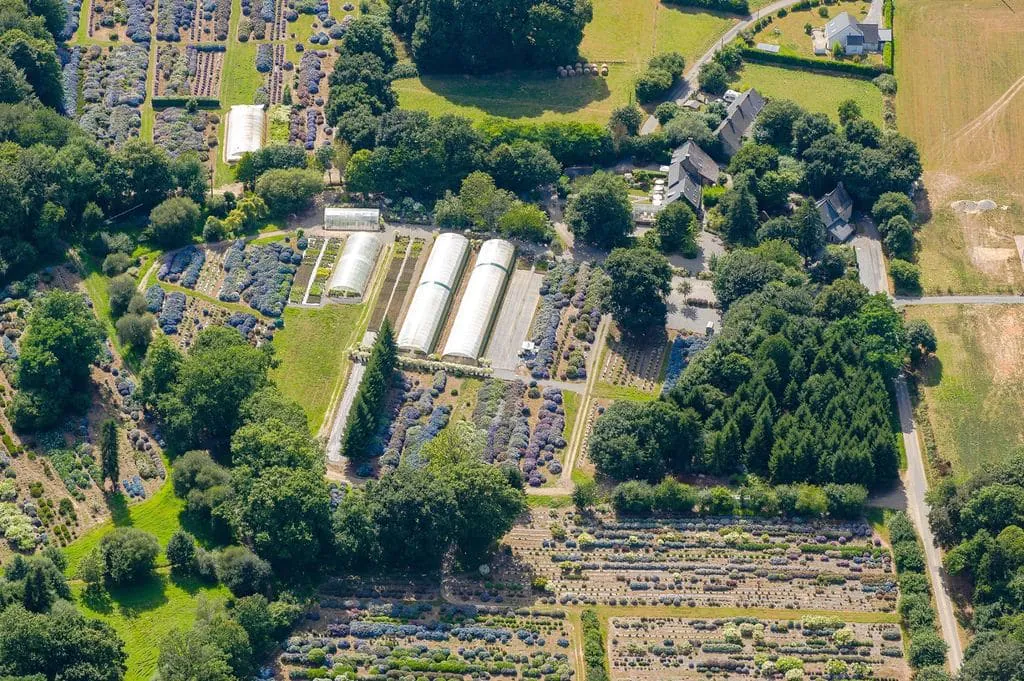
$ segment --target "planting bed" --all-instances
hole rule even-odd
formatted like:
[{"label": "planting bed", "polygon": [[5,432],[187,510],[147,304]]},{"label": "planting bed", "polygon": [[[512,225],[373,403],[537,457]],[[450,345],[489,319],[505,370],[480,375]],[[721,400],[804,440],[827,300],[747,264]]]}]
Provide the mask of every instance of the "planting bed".
[{"label": "planting bed", "polygon": [[151,41],[150,28],[153,21],[154,0],[90,0],[90,20],[88,28],[88,36],[104,41],[121,40],[147,44]]},{"label": "planting bed", "polygon": [[206,250],[193,245],[189,245],[177,251],[172,255],[164,259],[156,275],[159,280],[177,284],[185,288],[194,289],[198,281],[206,260]]},{"label": "planting bed", "polygon": [[319,304],[323,297],[325,288],[339,256],[344,242],[344,238],[329,238],[324,248],[320,263],[313,276],[314,280],[307,303]]},{"label": "planting bed", "polygon": [[262,44],[258,46],[255,63],[255,67],[258,72],[266,74],[265,82],[256,90],[255,103],[263,103],[273,105],[280,105],[283,99],[284,79],[284,72],[293,68],[290,62],[285,63],[285,47],[283,44]]},{"label": "planting bed", "polygon": [[411,678],[466,679],[535,678],[553,681],[568,681],[576,676],[570,655],[571,627],[564,612],[465,605],[435,605],[430,602],[351,598],[323,595],[320,599],[320,618],[309,630],[292,636],[285,643],[279,659],[288,679],[336,677],[349,674],[343,678]]},{"label": "planting bed", "polygon": [[808,675],[820,676],[831,670],[833,678],[902,680],[910,677],[904,657],[900,629],[894,624],[849,624],[839,618],[808,616],[793,620],[761,620],[751,617],[719,619],[686,619],[663,617],[611,617],[607,626],[610,645],[611,678],[626,681],[658,681],[662,679],[703,679],[714,673],[720,679],[745,679],[758,674],[767,677],[793,669],[802,669]]},{"label": "planting bed", "polygon": [[154,96],[172,96],[186,98],[190,96],[215,98],[219,96],[221,75],[224,55],[224,45],[189,45],[182,47],[171,45],[160,45],[157,49],[157,75],[154,82]]},{"label": "planting bed", "polygon": [[667,394],[675,385],[684,370],[696,355],[706,348],[710,339],[704,336],[691,335],[680,333],[673,340],[669,348],[669,355],[661,394]]},{"label": "planting bed", "polygon": [[533,321],[530,337],[537,348],[535,356],[525,363],[534,379],[557,377],[562,380],[583,380],[587,378],[586,359],[594,342],[607,290],[607,278],[602,271],[586,262],[578,266],[570,262],[558,262],[548,271],[540,290],[541,298]]},{"label": "planting bed", "polygon": [[153,138],[154,143],[163,148],[173,157],[177,157],[184,153],[195,152],[203,163],[208,163],[211,159],[211,145],[216,145],[216,126],[219,119],[218,115],[199,110],[191,113],[182,108],[169,108],[156,112],[154,121]]},{"label": "planting bed", "polygon": [[599,377],[602,382],[618,387],[635,389],[648,393],[655,392],[658,388],[665,356],[669,346],[663,336],[652,338],[647,342],[642,344],[636,341],[624,339],[620,330],[616,328],[610,331],[607,344],[608,351]]},{"label": "planting bed", "polygon": [[296,267],[302,260],[302,254],[279,241],[263,245],[246,244],[245,240],[237,240],[226,252],[222,266],[226,274],[218,298],[226,302],[238,302],[242,300],[264,315],[275,317],[280,316],[289,298]]},{"label": "planting bed", "polygon": [[235,329],[252,344],[258,346],[273,339],[275,327],[263,318],[248,313],[232,312],[212,303],[186,295],[180,321],[177,327],[175,339],[182,351],[188,349],[200,331],[211,326],[229,326]]},{"label": "planting bed", "polygon": [[[148,46],[127,45],[104,49],[94,45],[88,48],[80,48],[81,107],[75,109],[80,125],[95,136],[99,142],[108,146],[119,146],[131,137],[138,136],[141,125],[141,113],[139,108],[146,98],[146,74],[148,66]],[[65,85],[75,75],[65,70]]]},{"label": "planting bed", "polygon": [[320,143],[327,142],[333,133],[332,129],[326,126],[323,108],[325,103],[325,93],[320,92],[325,77],[332,68],[335,53],[324,50],[305,49],[296,69],[293,84],[294,105],[291,110],[289,125],[289,142],[301,144],[308,150],[313,150]]},{"label": "planting bed", "polygon": [[385,317],[389,320],[393,327],[397,327],[397,322],[418,267],[419,262],[425,242],[421,239],[414,239],[410,241],[408,237],[399,236],[397,239],[383,287],[379,296],[368,329],[378,331]]},{"label": "planting bed", "polygon": [[324,244],[324,240],[319,237],[309,237],[307,247],[303,252],[303,258],[296,272],[289,299],[289,303],[302,303],[308,284],[313,275],[317,260]]},{"label": "planting bed", "polygon": [[496,582],[519,583],[522,589],[539,579],[544,588],[530,596],[527,603],[539,599],[551,603],[593,603],[615,605],[667,605],[877,612],[895,608],[896,586],[890,555],[867,524],[810,522],[740,518],[688,518],[661,520],[628,520],[602,514],[585,521],[565,512],[536,510],[527,523],[518,525],[504,540],[513,554],[497,563],[491,576]]}]

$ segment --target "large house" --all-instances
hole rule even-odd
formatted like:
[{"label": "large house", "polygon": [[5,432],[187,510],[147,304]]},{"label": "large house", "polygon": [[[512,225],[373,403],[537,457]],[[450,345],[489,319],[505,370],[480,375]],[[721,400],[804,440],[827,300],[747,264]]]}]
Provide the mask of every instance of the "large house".
[{"label": "large house", "polygon": [[884,44],[892,41],[892,31],[882,27],[882,0],[873,0],[868,12],[863,22],[859,22],[847,12],[842,12],[830,20],[825,26],[823,44],[815,45],[815,52],[821,54],[828,50],[836,51],[836,45],[840,46],[844,54],[857,55],[869,52],[881,52]]},{"label": "large house", "polygon": [[840,243],[845,242],[854,233],[854,227],[850,224],[853,210],[853,202],[841,181],[835,189],[823,196],[816,204],[819,213],[831,240]]},{"label": "large house", "polygon": [[765,104],[765,100],[757,90],[752,88],[739,95],[727,108],[727,115],[714,131],[721,143],[724,152],[730,156],[737,152],[742,144],[745,135]]},{"label": "large house", "polygon": [[691,139],[674,151],[668,169],[667,183],[662,193],[657,191],[653,202],[638,202],[633,204],[633,218],[637,224],[650,224],[664,207],[680,199],[684,200],[692,206],[697,215],[702,214],[702,195],[703,187],[717,182],[719,171],[719,165]]}]

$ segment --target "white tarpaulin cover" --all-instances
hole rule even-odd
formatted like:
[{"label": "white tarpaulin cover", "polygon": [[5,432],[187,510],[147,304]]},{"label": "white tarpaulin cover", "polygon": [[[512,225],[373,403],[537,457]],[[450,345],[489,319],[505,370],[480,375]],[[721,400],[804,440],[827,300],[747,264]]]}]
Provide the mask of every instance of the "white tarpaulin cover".
[{"label": "white tarpaulin cover", "polygon": [[507,280],[513,267],[515,248],[510,242],[500,239],[492,239],[485,242],[482,246],[461,301],[442,355],[477,360],[482,353],[490,328],[493,323]]},{"label": "white tarpaulin cover", "polygon": [[432,351],[466,260],[469,249],[469,242],[462,234],[446,233],[440,235],[435,241],[429,256],[398,336],[397,342],[400,349],[428,354]]},{"label": "white tarpaulin cover", "polygon": [[379,238],[374,233],[362,232],[349,236],[329,282],[328,291],[361,296],[373,271],[381,246]]},{"label": "white tarpaulin cover", "polygon": [[233,105],[229,111],[227,118],[227,126],[225,150],[225,160],[229,163],[236,163],[244,153],[256,151],[262,147],[262,143],[264,131],[264,109],[262,105]]}]

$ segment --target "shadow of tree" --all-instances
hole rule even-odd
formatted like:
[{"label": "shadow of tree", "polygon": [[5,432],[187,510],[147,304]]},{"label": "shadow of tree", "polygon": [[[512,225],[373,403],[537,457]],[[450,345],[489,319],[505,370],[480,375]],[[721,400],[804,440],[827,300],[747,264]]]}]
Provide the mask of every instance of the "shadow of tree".
[{"label": "shadow of tree", "polygon": [[91,610],[99,614],[108,615],[113,612],[113,601],[109,593],[101,587],[88,587],[81,593],[81,602]]},{"label": "shadow of tree", "polygon": [[193,575],[181,575],[171,572],[169,579],[172,584],[186,592],[192,597],[199,592],[213,585],[209,582]]},{"label": "shadow of tree", "polygon": [[104,499],[111,516],[112,521],[116,527],[127,527],[133,524],[128,506],[127,498],[120,491],[115,493],[104,495]]},{"label": "shadow of tree", "polygon": [[143,612],[151,611],[164,605],[169,601],[166,594],[167,576],[160,574],[153,574],[134,584],[112,586],[108,588],[110,598],[124,617],[129,619],[139,617]]},{"label": "shadow of tree", "polygon": [[943,366],[941,361],[936,355],[930,355],[921,359],[918,372],[922,384],[928,387],[932,387],[936,386],[941,382],[943,373]]}]

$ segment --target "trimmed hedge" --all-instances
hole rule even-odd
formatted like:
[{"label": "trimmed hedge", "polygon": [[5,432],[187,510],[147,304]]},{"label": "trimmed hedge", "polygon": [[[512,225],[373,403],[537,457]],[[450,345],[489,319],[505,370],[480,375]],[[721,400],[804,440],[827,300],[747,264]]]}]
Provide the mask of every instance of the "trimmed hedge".
[{"label": "trimmed hedge", "polygon": [[883,73],[888,73],[892,70],[885,66],[858,64],[852,62],[823,60],[786,54],[765,52],[749,47],[741,47],[741,53],[745,61],[815,71],[828,72],[857,78],[872,79]]},{"label": "trimmed hedge", "polygon": [[610,678],[606,662],[604,633],[595,609],[585,609],[581,615],[582,632],[584,645],[585,681],[606,681]]},{"label": "trimmed hedge", "polygon": [[667,3],[696,8],[745,15],[750,15],[749,6],[747,0],[665,0]]},{"label": "trimmed hedge", "polygon": [[190,102],[195,101],[198,107],[202,109],[219,109],[221,105],[219,98],[210,97],[154,96],[151,101],[154,108],[184,107]]}]

